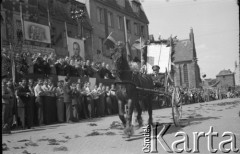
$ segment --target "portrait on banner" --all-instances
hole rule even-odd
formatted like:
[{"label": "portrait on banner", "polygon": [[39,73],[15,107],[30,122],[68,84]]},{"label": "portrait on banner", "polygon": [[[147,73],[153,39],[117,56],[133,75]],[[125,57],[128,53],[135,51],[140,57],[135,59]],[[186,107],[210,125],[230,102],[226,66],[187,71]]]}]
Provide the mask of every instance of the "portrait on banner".
[{"label": "portrait on banner", "polygon": [[83,58],[84,60],[85,56],[84,41],[82,40],[68,37],[67,40],[68,38],[68,48],[69,56],[72,57],[78,58],[79,56],[82,60]]},{"label": "portrait on banner", "polygon": [[27,40],[40,42],[47,43],[51,43],[50,32],[49,26],[47,26],[31,22],[25,21],[24,22],[24,27],[25,39]]}]

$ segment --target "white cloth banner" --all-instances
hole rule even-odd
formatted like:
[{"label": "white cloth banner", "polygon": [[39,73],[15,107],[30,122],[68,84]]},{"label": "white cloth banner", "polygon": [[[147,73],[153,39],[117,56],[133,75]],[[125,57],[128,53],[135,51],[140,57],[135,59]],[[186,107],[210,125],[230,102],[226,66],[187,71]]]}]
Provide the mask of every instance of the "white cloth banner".
[{"label": "white cloth banner", "polygon": [[[148,74],[153,73],[152,68],[153,65],[157,65],[160,66],[160,71],[161,73],[165,73],[165,72],[166,67],[168,69],[172,68],[167,66],[170,65],[170,60],[171,60],[169,55],[170,53],[170,47],[167,47],[166,44],[151,44],[147,46],[147,72]],[[169,69],[168,71],[170,71]]]},{"label": "white cloth banner", "polygon": [[84,60],[85,58],[85,54],[84,45],[84,41],[82,40],[68,37],[67,39],[68,39],[67,41],[68,45],[68,49],[69,55],[70,57],[75,56],[81,56]]},{"label": "white cloth banner", "polygon": [[47,43],[49,43],[50,45],[51,41],[50,34],[50,30],[49,26],[39,24],[27,21],[24,21],[24,29],[25,39],[27,40],[40,42]]}]

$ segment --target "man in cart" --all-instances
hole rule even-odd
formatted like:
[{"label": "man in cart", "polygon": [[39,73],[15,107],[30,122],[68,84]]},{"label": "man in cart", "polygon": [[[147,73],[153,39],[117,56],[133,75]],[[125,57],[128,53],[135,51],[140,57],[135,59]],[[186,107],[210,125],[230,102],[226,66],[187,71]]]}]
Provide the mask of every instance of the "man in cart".
[{"label": "man in cart", "polygon": [[[157,65],[153,65],[155,66],[152,66],[153,73],[152,75],[152,79],[155,87],[154,89],[158,91],[165,91],[165,74],[161,73],[160,72],[160,67]],[[160,102],[162,102],[161,106],[165,106],[167,104],[165,99],[160,98],[162,97],[156,96],[156,98],[154,100],[158,102],[161,100],[163,100]]]},{"label": "man in cart", "polygon": [[161,90],[165,91],[164,87],[165,79],[165,74],[159,73],[160,69],[161,68],[157,65],[154,65],[152,68],[153,72],[152,77],[154,84],[156,90]]}]

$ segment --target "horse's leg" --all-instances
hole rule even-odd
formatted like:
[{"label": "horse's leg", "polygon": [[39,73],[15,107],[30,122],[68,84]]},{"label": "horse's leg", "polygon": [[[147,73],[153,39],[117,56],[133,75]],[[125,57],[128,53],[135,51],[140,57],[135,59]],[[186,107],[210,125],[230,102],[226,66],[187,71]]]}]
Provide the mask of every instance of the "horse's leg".
[{"label": "horse's leg", "polygon": [[134,103],[133,105],[133,101],[132,99],[128,99],[127,102],[128,110],[127,108],[126,117],[126,127],[124,131],[124,132],[129,138],[133,133],[133,129],[131,124],[132,120],[133,107]]},{"label": "horse's leg", "polygon": [[125,128],[126,126],[126,120],[124,116],[123,102],[120,100],[118,100],[118,105],[119,113],[119,117],[122,122],[124,126]]},{"label": "horse's leg", "polygon": [[152,104],[151,95],[149,95],[148,98],[149,103],[148,108],[148,113],[149,117],[148,122],[149,125],[152,125],[153,121],[152,114]]},{"label": "horse's leg", "polygon": [[136,120],[138,121],[139,127],[141,127],[143,123],[142,116],[141,118],[142,112],[142,108],[140,104],[143,103],[143,100],[136,100],[135,104],[137,112],[137,119]]},{"label": "horse's leg", "polygon": [[128,111],[126,115],[127,128],[128,127],[132,126],[131,125],[132,118],[133,108],[133,100],[132,99],[128,99],[127,102],[128,107]]}]

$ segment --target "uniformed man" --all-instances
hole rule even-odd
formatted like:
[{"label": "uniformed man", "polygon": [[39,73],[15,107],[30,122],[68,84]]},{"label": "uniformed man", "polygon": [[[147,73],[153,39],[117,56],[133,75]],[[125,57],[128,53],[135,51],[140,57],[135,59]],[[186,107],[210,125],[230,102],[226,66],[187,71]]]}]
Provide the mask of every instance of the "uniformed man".
[{"label": "uniformed man", "polygon": [[[153,71],[152,78],[155,88],[154,89],[158,91],[165,91],[164,84],[165,78],[164,74],[159,73],[160,69],[161,68],[157,65],[154,65],[152,68]],[[166,105],[167,104],[165,99],[160,97],[161,96],[156,96],[154,100],[158,102],[160,101],[161,103],[160,105],[161,107]],[[159,100],[161,99],[162,101]]]},{"label": "uniformed man", "polygon": [[160,69],[161,68],[157,65],[154,65],[152,68],[153,72],[152,77],[154,84],[154,85],[156,89],[163,88],[164,86],[164,82],[165,78],[164,74],[159,73]]}]

